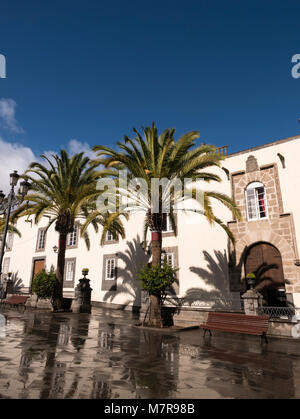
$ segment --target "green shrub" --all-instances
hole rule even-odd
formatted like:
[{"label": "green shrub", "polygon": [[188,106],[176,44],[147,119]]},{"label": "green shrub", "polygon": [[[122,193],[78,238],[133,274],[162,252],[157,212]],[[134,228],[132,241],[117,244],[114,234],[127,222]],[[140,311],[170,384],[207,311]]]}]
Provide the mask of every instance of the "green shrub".
[{"label": "green shrub", "polygon": [[55,296],[55,292],[57,288],[58,283],[58,279],[56,277],[55,273],[52,272],[48,273],[44,270],[40,272],[34,277],[32,285],[32,289],[35,294],[41,299],[52,298]]},{"label": "green shrub", "polygon": [[165,263],[163,266],[145,267],[140,270],[137,276],[137,278],[141,283],[142,288],[149,292],[150,295],[154,295],[161,298],[163,292],[169,287],[176,281],[176,273],[178,269],[175,269]]}]

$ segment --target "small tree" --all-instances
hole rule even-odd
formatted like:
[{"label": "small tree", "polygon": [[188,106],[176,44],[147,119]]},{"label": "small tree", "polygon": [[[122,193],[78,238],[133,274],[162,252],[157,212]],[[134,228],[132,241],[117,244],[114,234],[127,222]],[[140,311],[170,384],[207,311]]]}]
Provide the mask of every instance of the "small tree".
[{"label": "small tree", "polygon": [[38,298],[44,299],[49,298],[53,300],[57,291],[58,284],[58,280],[54,272],[50,272],[48,273],[44,270],[40,272],[34,277],[32,285],[32,289],[34,293],[38,296]]},{"label": "small tree", "polygon": [[[176,273],[178,270],[178,268],[174,268],[165,263],[161,266],[156,265],[154,266],[147,266],[141,269],[138,273],[137,278],[141,283],[142,288],[148,292],[150,296],[150,320],[153,316],[157,316],[161,317],[161,313],[154,312],[158,309],[160,310],[166,295],[165,291],[177,280]],[[155,296],[159,302],[159,305],[151,305],[151,296]]]}]

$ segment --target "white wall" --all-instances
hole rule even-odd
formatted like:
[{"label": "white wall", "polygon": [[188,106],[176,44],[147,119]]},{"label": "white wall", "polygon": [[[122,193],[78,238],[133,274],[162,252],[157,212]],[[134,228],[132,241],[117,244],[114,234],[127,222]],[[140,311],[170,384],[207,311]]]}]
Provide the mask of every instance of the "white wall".
[{"label": "white wall", "polygon": [[[163,247],[169,247],[178,246],[179,264],[180,296],[190,295],[190,303],[197,301],[201,301],[203,306],[219,306],[230,305],[234,296],[229,291],[227,264],[227,236],[220,226],[211,226],[199,215],[189,216],[179,212],[178,217],[178,237],[164,237],[163,242]],[[140,297],[134,277],[140,263],[147,262],[139,242],[143,241],[143,213],[136,213],[131,216],[129,221],[125,223],[126,231],[126,239],[120,239],[119,243],[100,246],[100,233],[96,234],[93,229],[89,228],[91,243],[91,251],[87,250],[83,239],[79,240],[78,248],[66,250],[66,258],[76,258],[75,286],[81,276],[81,268],[89,268],[89,277],[91,281],[92,293],[92,300],[112,302],[116,304],[132,304],[139,305]],[[300,137],[299,139],[230,156],[226,160],[223,165],[231,172],[245,170],[246,160],[249,155],[253,155],[257,158],[259,166],[276,162],[278,166],[280,183],[283,198],[284,212],[293,212],[298,245],[300,249],[300,213],[299,202],[300,180],[299,171]],[[37,228],[47,226],[48,219],[44,217],[39,226],[27,222],[23,219],[18,221],[17,228],[22,232],[22,238],[15,236],[12,251],[6,252],[5,257],[10,257],[10,264],[9,271],[17,273],[27,288],[30,284],[32,272],[32,262],[34,257],[46,256],[46,268],[50,269],[51,265],[56,266],[57,255],[53,250],[53,246],[58,244],[58,235],[53,226],[48,230],[45,252],[36,252]],[[101,290],[103,255],[117,253],[119,254],[118,265],[119,269],[118,286],[118,292],[110,293]],[[222,178],[222,184],[213,183],[204,185],[205,189],[215,190],[231,195],[230,182],[222,169],[214,169]],[[226,222],[232,219],[230,212],[218,203],[214,206],[216,215]],[[285,158],[286,169],[283,168],[276,153],[281,153]]]}]

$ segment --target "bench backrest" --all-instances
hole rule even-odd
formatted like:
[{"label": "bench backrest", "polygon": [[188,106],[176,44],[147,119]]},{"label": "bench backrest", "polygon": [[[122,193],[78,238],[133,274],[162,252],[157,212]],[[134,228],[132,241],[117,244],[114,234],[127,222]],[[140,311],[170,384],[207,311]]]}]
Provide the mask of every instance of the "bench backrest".
[{"label": "bench backrest", "polygon": [[6,300],[7,302],[15,304],[21,303],[25,303],[27,301],[28,297],[29,296],[21,296],[17,295],[13,295],[9,297]]},{"label": "bench backrest", "polygon": [[219,324],[223,324],[229,327],[230,325],[235,326],[245,326],[256,327],[263,330],[268,330],[268,325],[269,317],[268,315],[258,316],[241,314],[231,313],[227,313],[209,312],[208,314],[207,323]]}]

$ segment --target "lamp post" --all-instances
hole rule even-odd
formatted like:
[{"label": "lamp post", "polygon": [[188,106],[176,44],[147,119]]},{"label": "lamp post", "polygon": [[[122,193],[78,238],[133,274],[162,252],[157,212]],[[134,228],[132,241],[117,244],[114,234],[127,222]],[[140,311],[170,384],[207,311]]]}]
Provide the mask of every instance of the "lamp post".
[{"label": "lamp post", "polygon": [[256,277],[254,273],[248,273],[246,277],[247,284],[249,287],[249,289],[253,289],[256,283]]},{"label": "lamp post", "polygon": [[11,188],[10,192],[7,197],[7,201],[4,200],[5,194],[0,190],[0,214],[6,214],[6,217],[4,229],[2,236],[2,241],[0,255],[0,278],[2,278],[2,265],[5,249],[9,220],[11,212],[11,208],[16,206],[20,204],[24,199],[29,189],[30,185],[27,181],[21,182],[21,186],[19,191],[20,197],[17,197],[15,194],[14,189],[18,182],[20,176],[18,175],[17,170],[10,174],[10,182]]}]

